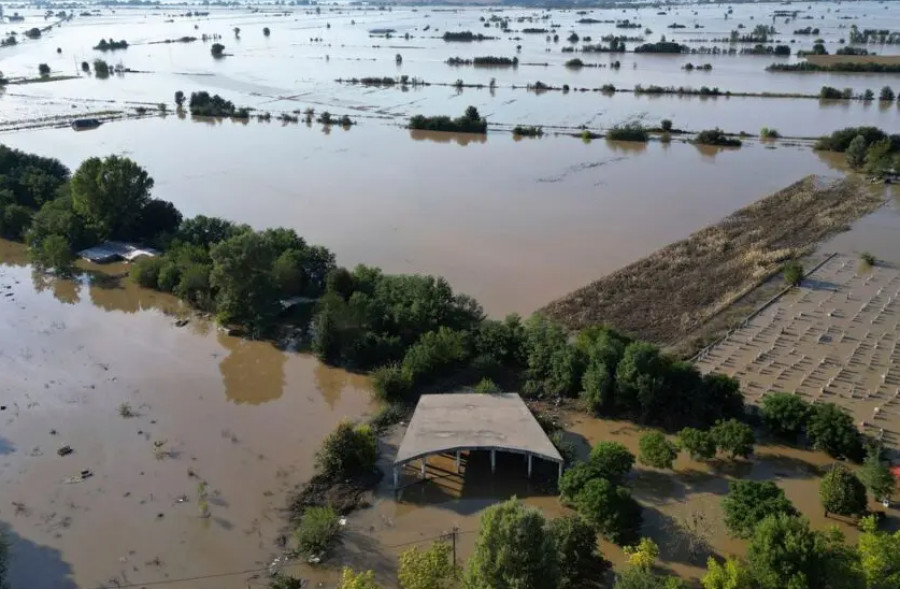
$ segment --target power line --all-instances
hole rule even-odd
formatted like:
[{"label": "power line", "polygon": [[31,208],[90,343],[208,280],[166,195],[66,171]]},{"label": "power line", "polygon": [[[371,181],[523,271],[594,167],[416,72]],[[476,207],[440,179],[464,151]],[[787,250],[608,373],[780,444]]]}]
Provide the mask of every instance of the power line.
[{"label": "power line", "polygon": [[[151,581],[136,583],[101,585],[91,588],[94,589],[133,589],[154,586],[171,585],[195,581],[233,576],[263,573],[269,573],[269,567],[237,571],[216,573],[171,579],[162,579]],[[400,548],[416,544],[420,544],[431,541],[446,539],[450,536],[473,533],[479,530],[469,530],[465,531],[455,530],[448,533],[444,533],[425,538],[421,538],[413,541],[391,545],[384,545],[383,548],[388,549]]]}]

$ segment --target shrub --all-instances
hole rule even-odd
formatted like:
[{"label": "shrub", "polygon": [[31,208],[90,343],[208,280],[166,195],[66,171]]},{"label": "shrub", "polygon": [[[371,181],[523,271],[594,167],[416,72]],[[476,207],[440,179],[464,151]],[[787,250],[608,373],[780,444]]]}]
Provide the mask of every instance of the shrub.
[{"label": "shrub", "polygon": [[323,475],[332,478],[350,477],[371,472],[374,467],[377,456],[377,443],[374,432],[368,425],[353,425],[348,422],[342,422],[337,427],[324,441],[316,456],[316,466]]},{"label": "shrub", "polygon": [[876,448],[869,452],[863,465],[858,474],[860,479],[876,500],[890,499],[896,486],[896,482],[893,475],[888,467],[882,462],[880,448]]},{"label": "shrub", "polygon": [[623,125],[617,125],[607,131],[606,138],[611,140],[624,141],[647,142],[649,139],[649,132],[638,122],[630,122]]},{"label": "shrub", "polygon": [[42,76],[48,76],[51,72],[51,68],[46,63],[42,63],[38,65],[39,74]]},{"label": "shrub", "polygon": [[525,126],[517,125],[513,130],[513,135],[516,136],[535,137],[539,137],[543,135],[543,131],[541,127],[535,126]]},{"label": "shrub", "polygon": [[721,129],[717,128],[700,131],[693,140],[695,144],[732,147],[740,147],[743,143],[738,139],[727,136]]},{"label": "shrub", "polygon": [[673,123],[672,120],[668,119],[663,119],[661,122],[661,129],[664,131],[668,132],[672,130]]},{"label": "shrub", "polygon": [[370,420],[371,427],[378,431],[383,430],[405,419],[410,414],[407,406],[395,403],[390,403],[379,408]]},{"label": "shrub", "polygon": [[857,135],[850,143],[845,151],[846,160],[849,166],[854,169],[862,167],[865,162],[866,155],[870,144],[863,135]]},{"label": "shrub", "polygon": [[746,458],[752,454],[755,441],[755,437],[752,430],[749,426],[734,419],[730,419],[725,421],[720,421],[712,428],[710,432],[718,450],[725,453],[729,454],[731,458],[741,457]]},{"label": "shrub", "polygon": [[270,31],[269,27],[264,27],[263,29],[263,33],[266,37],[270,36]]},{"label": "shrub", "polygon": [[103,60],[99,59],[95,59],[93,63],[94,70],[95,74],[98,78],[107,78],[111,71],[108,63]]},{"label": "shrub", "polygon": [[599,476],[597,472],[590,464],[582,462],[575,465],[565,471],[559,481],[560,501],[567,505],[573,505],[576,497],[588,482]]},{"label": "shrub", "polygon": [[813,405],[812,412],[807,425],[807,436],[815,448],[826,452],[833,457],[838,458],[845,457],[852,460],[859,461],[863,456],[863,447],[859,432],[853,422],[853,418],[840,407],[832,403]]},{"label": "shrub", "polygon": [[635,458],[624,445],[617,442],[600,441],[590,451],[589,463],[596,476],[602,477],[616,484],[622,482],[633,466]]},{"label": "shrub", "polygon": [[761,409],[764,422],[769,430],[778,435],[785,436],[795,436],[803,431],[810,414],[811,406],[798,395],[789,393],[769,393],[762,398]]},{"label": "shrub", "polygon": [[866,144],[874,143],[884,139],[888,136],[884,132],[876,127],[847,127],[834,132],[829,136],[822,137],[815,143],[815,149],[840,152],[845,152],[853,140],[860,135],[865,139]]},{"label": "shrub", "polygon": [[796,260],[789,260],[783,265],[782,270],[784,281],[788,286],[798,286],[801,284],[804,274],[804,270],[802,264]]},{"label": "shrub", "polygon": [[129,272],[129,276],[133,282],[142,287],[156,289],[158,285],[159,273],[165,262],[163,258],[157,257],[142,257],[135,261],[131,266]]},{"label": "shrub", "polygon": [[10,239],[17,240],[24,238],[25,233],[31,224],[32,216],[32,211],[27,207],[16,203],[4,205],[0,201],[0,236]]},{"label": "shrub", "polygon": [[729,493],[722,501],[722,506],[725,516],[724,522],[730,534],[739,538],[749,538],[757,524],[767,516],[782,514],[794,516],[799,514],[792,504],[786,497],[783,490],[771,481],[734,480],[729,485]]},{"label": "shrub", "polygon": [[579,58],[575,58],[568,60],[565,64],[566,67],[576,69],[584,67],[584,62]]},{"label": "shrub", "polygon": [[211,53],[213,57],[223,57],[224,53],[225,46],[220,43],[214,43],[211,47]]},{"label": "shrub", "polygon": [[502,392],[501,388],[492,380],[488,378],[484,378],[478,382],[474,388],[475,393],[490,394],[494,394]]},{"label": "shrub", "polygon": [[860,254],[860,259],[865,265],[870,267],[875,265],[876,259],[874,255],[868,251],[864,251],[864,252]]},{"label": "shrub", "polygon": [[879,100],[883,102],[893,102],[895,99],[895,94],[891,87],[885,85],[881,90],[879,94]]},{"label": "shrub", "polygon": [[334,510],[329,507],[314,507],[306,509],[295,532],[295,536],[300,552],[306,555],[320,555],[326,553],[336,540],[340,532],[340,526],[337,515]]},{"label": "shrub", "polygon": [[710,432],[688,427],[681,430],[678,435],[678,441],[681,447],[687,451],[692,459],[697,460],[705,460],[712,459],[716,453],[716,443]]},{"label": "shrub", "polygon": [[469,106],[466,110],[464,115],[455,119],[445,116],[435,116],[427,117],[423,115],[416,115],[410,118],[409,125],[410,129],[437,131],[462,132],[475,133],[486,133],[487,127],[487,121],[482,117],[474,106]]},{"label": "shrub", "polygon": [[639,441],[639,463],[657,468],[671,469],[674,462],[678,454],[677,447],[671,442],[660,432],[652,432],[642,435]]},{"label": "shrub", "polygon": [[760,137],[763,139],[778,139],[781,135],[777,130],[773,128],[763,127],[760,133]]},{"label": "shrub", "polygon": [[820,487],[820,499],[826,514],[833,513],[846,516],[863,514],[866,510],[867,498],[865,486],[854,474],[841,464],[837,464],[823,477]]}]

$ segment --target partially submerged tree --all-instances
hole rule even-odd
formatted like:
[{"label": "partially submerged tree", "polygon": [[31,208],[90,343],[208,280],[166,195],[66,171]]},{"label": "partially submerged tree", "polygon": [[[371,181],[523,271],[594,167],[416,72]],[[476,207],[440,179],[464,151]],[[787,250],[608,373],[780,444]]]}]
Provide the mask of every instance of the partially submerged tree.
[{"label": "partially submerged tree", "polygon": [[835,464],[831,470],[823,477],[820,487],[820,498],[826,514],[831,513],[848,516],[861,514],[865,512],[867,503],[866,489],[860,480],[848,469],[840,464]]},{"label": "partially submerged tree", "polygon": [[751,536],[757,524],[766,517],[774,515],[785,515],[794,516],[799,514],[785,495],[783,490],[771,481],[734,480],[729,484],[729,493],[722,499],[722,505],[725,516],[725,524],[730,534],[740,538],[747,538]]}]

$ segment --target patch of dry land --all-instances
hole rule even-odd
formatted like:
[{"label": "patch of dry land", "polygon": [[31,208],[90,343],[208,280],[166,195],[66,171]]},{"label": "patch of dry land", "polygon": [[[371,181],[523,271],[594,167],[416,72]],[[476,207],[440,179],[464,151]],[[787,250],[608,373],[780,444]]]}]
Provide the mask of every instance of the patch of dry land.
[{"label": "patch of dry land", "polygon": [[844,230],[854,221],[879,207],[884,202],[883,191],[870,188],[857,178],[835,180],[809,176],[784,189],[734,213],[715,225],[703,229],[650,255],[547,305],[539,311],[573,329],[599,324],[608,324],[639,338],[663,345],[671,345],[684,340],[696,332],[707,322],[777,272],[784,260],[809,253],[815,245],[833,233]]},{"label": "patch of dry land", "polygon": [[806,60],[814,65],[828,67],[840,63],[875,63],[883,65],[900,65],[900,55],[805,55]]},{"label": "patch of dry land", "polygon": [[900,290],[900,269],[879,264],[870,267],[851,257],[837,254],[807,277],[799,288],[793,289],[729,335],[720,343],[701,353],[696,365],[705,372],[720,372],[739,378],[747,400],[757,401],[770,390],[795,392],[809,401],[833,402],[846,408],[853,414],[864,432],[874,437],[882,437],[886,446],[896,449],[900,448]]}]

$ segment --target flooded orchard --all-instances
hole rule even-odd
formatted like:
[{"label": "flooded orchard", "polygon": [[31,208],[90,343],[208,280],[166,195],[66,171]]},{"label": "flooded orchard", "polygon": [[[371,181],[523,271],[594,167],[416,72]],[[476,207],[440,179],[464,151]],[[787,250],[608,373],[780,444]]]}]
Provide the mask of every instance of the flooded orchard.
[{"label": "flooded orchard", "polygon": [[[900,30],[900,12],[878,1],[853,3],[700,5],[571,10],[494,7],[377,7],[343,3],[325,6],[78,6],[71,19],[23,5],[3,7],[7,19],[0,23],[0,38],[18,41],[1,47],[0,144],[60,160],[72,170],[90,156],[127,155],[155,179],[154,197],[171,201],[186,216],[213,215],[263,228],[281,225],[334,252],[340,265],[371,264],[391,273],[425,273],[446,277],[455,290],[475,296],[491,317],[534,310],[810,174],[838,177],[847,171],[842,155],[812,151],[810,138],[856,124],[896,129],[900,110],[896,102],[861,100],[863,91],[900,86],[897,73],[766,72],[770,63],[796,63],[818,37],[829,53],[852,44],[887,56],[900,54],[900,43],[848,43],[850,27]],[[12,543],[11,578],[14,589],[68,589],[183,582],[197,589],[263,587],[287,529],[285,509],[290,493],[313,475],[315,450],[341,420],[363,420],[377,409],[367,376],[328,367],[291,347],[237,338],[167,294],[139,288],[125,277],[127,265],[86,266],[70,281],[32,269],[24,246],[0,240],[0,520]],[[566,514],[550,484],[528,480],[520,456],[501,457],[494,477],[484,456],[472,454],[459,476],[448,456],[431,461],[425,482],[409,470],[398,494],[386,477],[347,521],[341,545],[323,567],[291,562],[284,569],[316,583],[333,583],[343,565],[372,570],[385,586],[395,588],[398,553],[458,528],[460,559],[469,556],[483,509],[515,494],[550,517]],[[688,578],[702,574],[706,555],[744,554],[745,544],[726,535],[720,502],[732,479],[774,480],[818,530],[836,523],[853,541],[856,527],[823,515],[815,499],[821,474],[833,461],[824,454],[762,441],[752,462],[677,460],[674,474],[638,466],[629,481],[645,512],[642,533],[659,542],[662,566]],[[580,138],[632,120],[658,127],[665,118],[687,133],[712,128],[747,134],[740,149],[692,145],[687,134],[641,143]],[[821,247],[852,254],[865,250],[896,264],[898,211],[895,201]],[[636,454],[639,426],[561,411],[567,434],[581,451],[601,440],[620,441]],[[172,103],[175,92],[208,91],[253,110],[248,120],[194,117]],[[412,114],[460,116],[470,104],[488,119],[488,135],[406,130]],[[752,32],[759,23],[776,27],[767,45],[788,45],[792,56],[731,54],[730,31]],[[663,36],[694,51],[675,55],[630,52]],[[515,56],[517,67],[452,66],[447,59]],[[585,52],[584,47],[611,35],[627,37],[628,53]],[[301,121],[307,108],[353,119],[349,127]],[[388,468],[402,433],[395,430],[381,442],[380,465]],[[81,115],[105,120],[98,129],[74,133],[68,122]],[[825,85],[851,89],[851,100],[815,99]],[[447,42],[442,36],[455,30],[490,36],[480,42]],[[603,540],[601,553],[617,567],[625,561],[623,550]],[[514,137],[515,125],[541,126],[541,138]],[[127,50],[95,50],[100,39],[128,40]],[[637,85],[692,89],[698,92],[640,93]],[[765,142],[755,137],[762,127],[776,128],[785,139]],[[101,80],[93,60],[106,59],[115,73]],[[367,76],[394,80],[381,86],[347,82]],[[209,54],[214,40],[226,45],[221,60]],[[47,27],[37,39],[23,34],[32,27]],[[816,35],[793,34],[804,26],[820,29]],[[565,67],[574,56],[586,66]],[[720,95],[696,95],[703,86]]]}]

